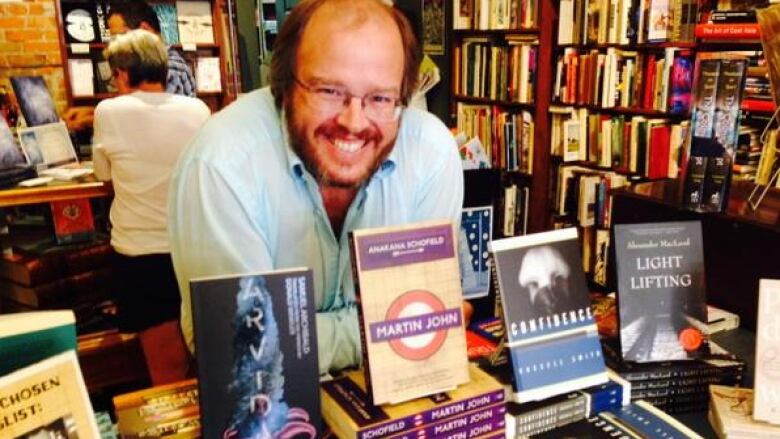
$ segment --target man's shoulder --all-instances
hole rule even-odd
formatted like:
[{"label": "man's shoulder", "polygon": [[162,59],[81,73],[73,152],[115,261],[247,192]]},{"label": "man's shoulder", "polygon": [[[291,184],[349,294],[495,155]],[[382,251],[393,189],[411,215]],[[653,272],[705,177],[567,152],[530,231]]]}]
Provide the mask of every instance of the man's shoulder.
[{"label": "man's shoulder", "polygon": [[400,135],[410,147],[417,149],[419,144],[423,144],[427,147],[421,149],[439,153],[438,152],[452,148],[455,143],[452,134],[440,119],[431,113],[426,111],[414,108],[407,108],[404,112],[400,131]]}]

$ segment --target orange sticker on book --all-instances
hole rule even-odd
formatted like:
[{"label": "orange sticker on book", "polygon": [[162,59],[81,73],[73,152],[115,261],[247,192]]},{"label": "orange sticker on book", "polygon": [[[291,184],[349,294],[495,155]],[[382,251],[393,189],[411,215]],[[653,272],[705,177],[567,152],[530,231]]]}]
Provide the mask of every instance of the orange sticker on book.
[{"label": "orange sticker on book", "polygon": [[689,327],[681,331],[679,335],[679,341],[683,348],[687,351],[694,351],[698,349],[701,345],[703,341],[703,337],[702,332],[695,328]]}]

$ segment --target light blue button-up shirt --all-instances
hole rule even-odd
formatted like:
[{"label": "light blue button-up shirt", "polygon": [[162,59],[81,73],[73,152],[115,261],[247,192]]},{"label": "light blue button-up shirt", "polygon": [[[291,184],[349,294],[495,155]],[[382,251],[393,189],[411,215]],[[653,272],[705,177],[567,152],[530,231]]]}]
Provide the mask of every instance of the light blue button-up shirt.
[{"label": "light blue button-up shirt", "polygon": [[188,345],[193,349],[193,334],[189,288],[189,279],[202,276],[258,272],[302,266],[313,269],[317,319],[319,367],[322,372],[360,364],[360,342],[347,232],[361,228],[395,225],[434,219],[448,219],[459,223],[463,194],[463,174],[455,142],[446,127],[430,113],[408,108],[402,114],[398,136],[393,150],[370,180],[360,190],[348,211],[340,236],[335,236],[324,207],[316,181],[290,147],[282,114],[276,108],[268,88],[247,94],[209,120],[181,157],[172,180],[169,208],[169,227],[173,260],[182,295],[182,328]]}]

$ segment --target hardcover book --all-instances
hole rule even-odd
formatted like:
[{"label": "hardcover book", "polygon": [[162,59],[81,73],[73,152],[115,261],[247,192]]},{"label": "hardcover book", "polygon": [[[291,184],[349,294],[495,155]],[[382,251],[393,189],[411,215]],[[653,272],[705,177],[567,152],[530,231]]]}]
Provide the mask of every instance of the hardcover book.
[{"label": "hardcover book", "polygon": [[707,319],[701,223],[694,222],[623,224],[614,226],[617,276],[617,296],[620,330],[621,357],[626,361],[645,362],[693,359],[708,352],[708,344],[705,336]]},{"label": "hardcover book", "polygon": [[9,374],[0,378],[0,400],[5,402],[0,405],[0,436],[7,438],[65,438],[100,439],[91,404],[89,399],[76,355],[72,349]]},{"label": "hardcover book", "polygon": [[210,44],[214,43],[213,21],[212,18],[211,5],[209,1],[195,0],[178,0],[176,4],[177,18],[179,39],[182,44],[194,44],[201,43]]},{"label": "hardcover book", "polygon": [[492,238],[493,206],[487,206],[463,208],[458,246],[463,290],[463,298],[471,299],[488,296],[491,278],[490,262],[488,256],[488,243]]},{"label": "hardcover book", "polygon": [[755,392],[753,418],[758,421],[763,421],[780,425],[780,374],[777,366],[780,361],[780,337],[776,329],[780,319],[780,280],[766,279],[760,279],[756,333],[755,375],[754,380]]},{"label": "hardcover book", "polygon": [[55,123],[59,121],[55,106],[50,93],[42,77],[40,76],[15,76],[10,79],[13,89],[26,123],[28,127]]},{"label": "hardcover book", "polygon": [[742,91],[744,87],[747,59],[722,59],[718,83],[714,130],[715,139],[725,150],[727,154],[733,158],[735,152],[739,130],[740,107],[742,100]]},{"label": "hardcover book", "polygon": [[462,315],[462,292],[455,240],[455,229],[451,222],[427,222],[412,225],[356,230],[350,236],[355,287],[359,305],[359,321],[362,333],[364,364],[368,388],[374,404],[396,403],[448,390],[468,380],[465,333]]},{"label": "hardcover book", "polygon": [[154,387],[116,396],[113,400],[120,436],[125,439],[132,439],[148,437],[155,437],[174,436],[179,439],[192,438],[200,438],[200,425],[197,380],[190,379],[183,381]]},{"label": "hardcover book", "polygon": [[[368,439],[410,437],[437,437],[457,431],[465,431],[464,437],[476,437],[503,429],[506,410],[504,389],[498,381],[475,365],[469,365],[470,381],[454,390],[393,405],[374,406],[366,389],[365,374],[360,371],[351,371],[340,377],[321,383],[321,394],[324,419],[338,438],[345,439]],[[468,430],[480,426],[480,432],[473,436]]]},{"label": "hardcover book", "polygon": [[606,382],[607,377],[595,322],[590,306],[588,291],[582,266],[576,228],[571,228],[492,241],[489,246],[495,260],[497,284],[500,295],[507,336],[506,344],[510,356],[516,391],[513,399],[520,403],[539,399]]},{"label": "hardcover book", "polygon": [[93,243],[77,244],[66,246],[57,245],[50,241],[50,245],[42,253],[29,251],[15,247],[12,254],[0,256],[0,279],[5,279],[24,286],[35,286],[54,281],[62,278],[109,265],[112,250],[107,240],[100,240]]},{"label": "hardcover book", "polygon": [[694,132],[694,137],[707,138],[712,138],[715,115],[715,107],[717,92],[718,80],[720,73],[720,62],[716,59],[699,60],[696,90]]},{"label": "hardcover book", "polygon": [[64,200],[54,201],[50,202],[55,237],[58,244],[68,244],[72,243],[90,241],[94,239],[96,235],[95,223],[89,198],[82,198],[80,199]]},{"label": "hardcover book", "polygon": [[10,314],[0,315],[0,359],[0,376],[68,350],[75,350],[77,345],[76,337],[75,318],[73,312],[69,310],[57,310]]},{"label": "hardcover book", "polygon": [[321,435],[317,342],[312,271],[307,269],[289,269],[265,273],[211,277],[191,280],[193,322],[198,365],[201,425],[203,438],[234,437],[282,437],[315,438]]}]

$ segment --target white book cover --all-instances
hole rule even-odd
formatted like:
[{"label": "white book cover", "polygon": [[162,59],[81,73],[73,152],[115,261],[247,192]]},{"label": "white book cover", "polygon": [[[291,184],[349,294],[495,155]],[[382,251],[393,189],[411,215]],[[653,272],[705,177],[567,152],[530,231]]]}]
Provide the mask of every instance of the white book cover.
[{"label": "white book cover", "polygon": [[574,4],[574,0],[561,0],[559,10],[558,45],[573,44],[573,34]]},{"label": "white book cover", "polygon": [[218,57],[200,57],[197,59],[196,70],[196,76],[197,92],[218,92],[222,91],[221,82],[220,65]]},{"label": "white book cover", "polygon": [[65,438],[100,439],[93,411],[75,352],[70,350],[11,373],[0,378],[0,438]]},{"label": "white book cover", "polygon": [[780,427],[761,422],[754,421],[752,417],[754,409],[753,405],[754,395],[753,389],[716,385],[710,385],[709,391],[710,397],[710,418],[713,428],[720,437],[735,438],[766,439],[775,439],[780,437]]},{"label": "white book cover", "polygon": [[756,334],[755,382],[754,406],[753,419],[780,425],[780,316],[780,280],[766,279],[760,279]]},{"label": "white book cover", "polygon": [[580,138],[580,121],[576,119],[570,119],[563,122],[564,146],[563,158],[565,162],[580,160],[580,144],[582,140]]},{"label": "white book cover", "polygon": [[69,72],[72,95],[75,96],[94,96],[93,67],[91,59],[85,58],[73,58],[68,60],[69,66]]},{"label": "white book cover", "polygon": [[211,5],[209,1],[197,0],[181,0],[176,2],[177,19],[179,34],[179,39],[182,44],[195,44],[199,43],[210,44],[215,42],[211,9]]}]

